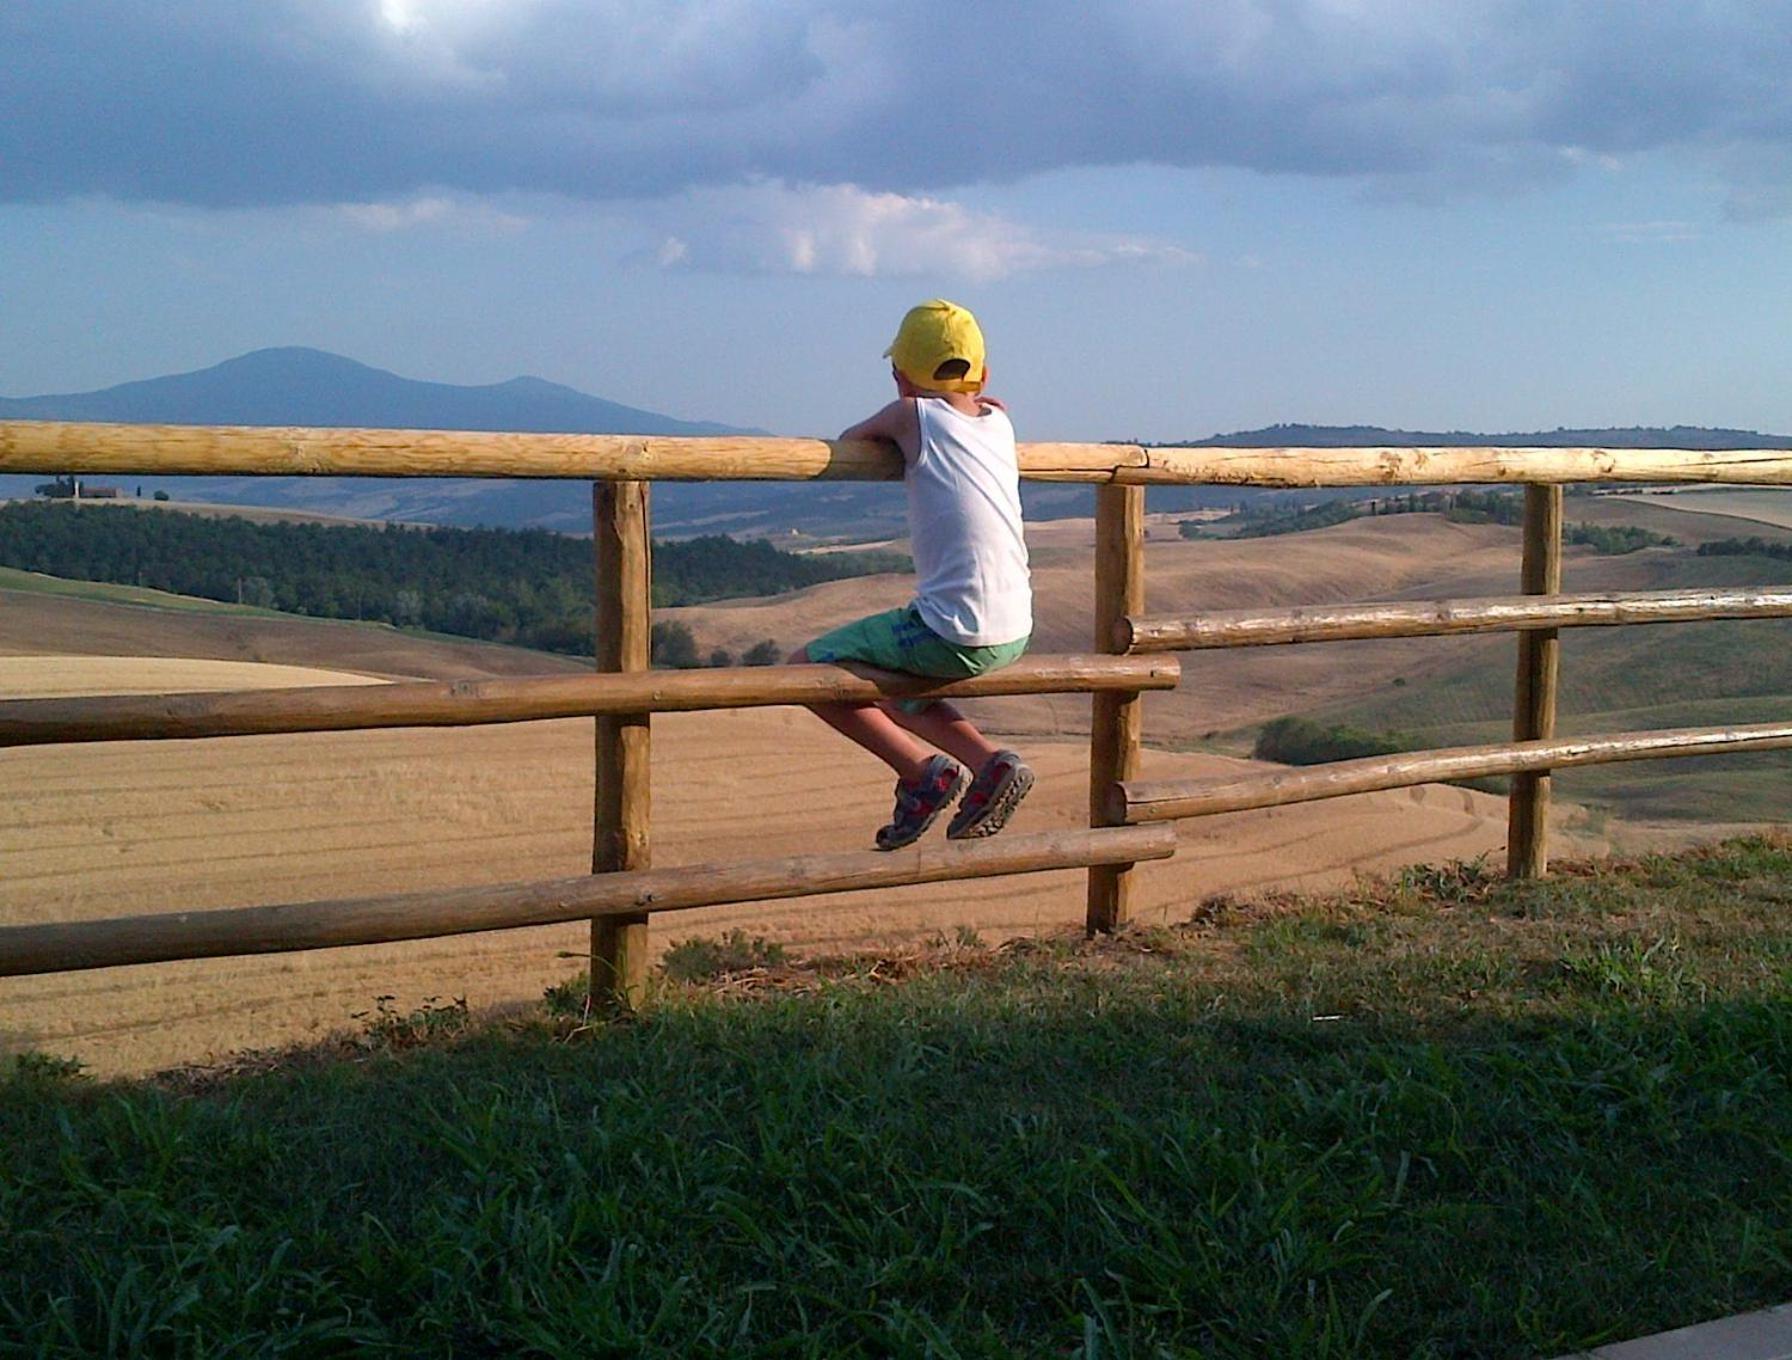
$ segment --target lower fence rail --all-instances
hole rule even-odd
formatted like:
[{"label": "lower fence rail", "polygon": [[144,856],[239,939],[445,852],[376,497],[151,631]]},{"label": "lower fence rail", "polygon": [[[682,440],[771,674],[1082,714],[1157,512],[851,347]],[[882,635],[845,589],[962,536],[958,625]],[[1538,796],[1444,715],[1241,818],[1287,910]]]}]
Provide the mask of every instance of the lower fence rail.
[{"label": "lower fence rail", "polygon": [[1177,834],[1169,827],[1116,827],[1064,830],[978,841],[936,843],[896,852],[851,852],[591,875],[531,883],[72,922],[0,927],[0,976],[21,976],[160,962],[381,943],[663,911],[1166,859],[1174,853]]},{"label": "lower fence rail", "polygon": [[1671,729],[1442,749],[1341,761],[1215,780],[1119,782],[1109,786],[1108,810],[1113,823],[1132,825],[1286,805],[1428,783],[1625,761],[1735,753],[1792,747],[1792,721],[1716,728]]}]

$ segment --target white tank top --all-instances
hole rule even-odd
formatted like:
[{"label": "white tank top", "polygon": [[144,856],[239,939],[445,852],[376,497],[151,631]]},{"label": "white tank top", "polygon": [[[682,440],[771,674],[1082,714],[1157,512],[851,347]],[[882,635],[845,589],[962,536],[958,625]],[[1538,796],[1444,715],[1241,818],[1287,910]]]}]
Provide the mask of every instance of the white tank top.
[{"label": "white tank top", "polygon": [[1018,641],[1030,635],[1033,626],[1028,558],[1023,535],[1015,436],[1006,413],[987,406],[980,416],[967,416],[939,398],[916,398],[920,450],[906,473],[912,555],[918,579],[916,605],[923,622],[939,636],[962,646],[990,646]]}]

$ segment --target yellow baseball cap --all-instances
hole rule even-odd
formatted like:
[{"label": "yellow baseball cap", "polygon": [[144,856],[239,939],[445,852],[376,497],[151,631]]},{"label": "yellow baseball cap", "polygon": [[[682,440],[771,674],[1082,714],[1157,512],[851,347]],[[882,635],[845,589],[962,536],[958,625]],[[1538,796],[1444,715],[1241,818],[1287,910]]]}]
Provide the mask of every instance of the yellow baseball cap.
[{"label": "yellow baseball cap", "polygon": [[[931,390],[974,394],[981,391],[986,378],[985,342],[979,326],[972,312],[947,300],[935,298],[909,310],[885,356],[891,358],[897,370],[917,386]],[[941,368],[956,362],[968,365],[961,374],[941,377]]]}]

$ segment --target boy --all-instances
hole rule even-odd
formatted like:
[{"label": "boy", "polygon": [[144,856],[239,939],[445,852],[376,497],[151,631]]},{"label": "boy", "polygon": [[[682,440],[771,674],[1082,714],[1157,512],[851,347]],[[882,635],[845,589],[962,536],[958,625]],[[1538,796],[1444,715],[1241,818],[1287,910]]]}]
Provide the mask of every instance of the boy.
[{"label": "boy", "polygon": [[[1024,654],[1032,629],[1030,577],[1023,535],[1013,427],[1002,404],[980,395],[987,377],[983,336],[971,312],[939,298],[910,309],[888,351],[899,399],[842,433],[841,440],[889,440],[903,452],[917,593],[910,605],[843,626],[798,649],[792,661],[857,661],[892,671],[939,678],[966,678],[1010,663]],[[892,850],[916,841],[965,786],[967,769],[974,773],[946,833],[955,840],[993,835],[1003,827],[1035,780],[1016,753],[995,747],[955,706],[943,701],[815,704],[817,715],[887,763],[898,776],[893,820],[875,836],[878,849]]]}]

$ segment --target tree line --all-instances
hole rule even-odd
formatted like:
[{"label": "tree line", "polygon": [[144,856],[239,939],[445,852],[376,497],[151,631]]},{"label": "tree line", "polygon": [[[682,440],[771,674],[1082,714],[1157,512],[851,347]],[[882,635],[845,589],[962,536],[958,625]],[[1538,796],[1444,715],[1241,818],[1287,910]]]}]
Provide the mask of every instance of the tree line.
[{"label": "tree line", "polygon": [[[1524,512],[1522,496],[1511,492],[1469,490],[1412,492],[1357,500],[1339,498],[1301,507],[1242,505],[1234,515],[1207,525],[1185,520],[1178,530],[1184,538],[1208,538],[1220,531],[1233,538],[1276,536],[1329,527],[1364,517],[1416,513],[1441,513],[1449,522],[1521,525]],[[1677,546],[1677,539],[1638,526],[1579,523],[1566,524],[1563,534],[1565,544],[1591,547],[1599,555],[1622,555],[1650,546]]]},{"label": "tree line", "polygon": [[1701,544],[1697,550],[1699,556],[1729,556],[1746,555],[1761,556],[1777,560],[1792,561],[1792,541],[1771,541],[1758,536],[1711,541]]},{"label": "tree line", "polygon": [[[0,565],[68,578],[123,584],[325,618],[367,620],[576,655],[591,655],[594,596],[593,548],[590,541],[540,530],[273,523],[117,506],[17,503],[0,507]],[[741,541],[720,535],[654,544],[653,602],[657,607],[775,594],[849,576],[913,569],[908,557],[885,551],[803,555],[784,552],[761,540]],[[697,665],[705,662],[685,625],[669,624],[655,630],[660,664]],[[776,660],[777,646],[769,639],[750,650],[751,665]]]}]

